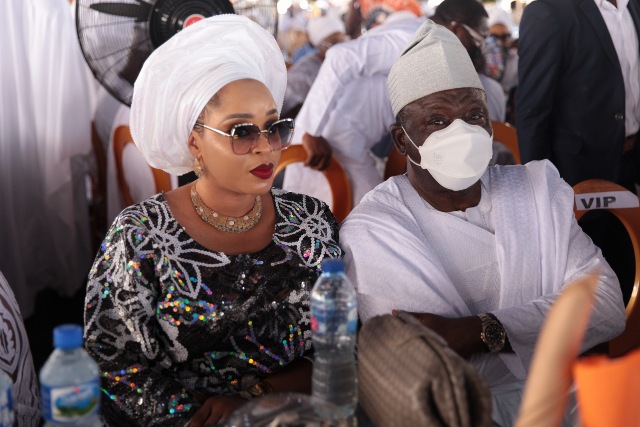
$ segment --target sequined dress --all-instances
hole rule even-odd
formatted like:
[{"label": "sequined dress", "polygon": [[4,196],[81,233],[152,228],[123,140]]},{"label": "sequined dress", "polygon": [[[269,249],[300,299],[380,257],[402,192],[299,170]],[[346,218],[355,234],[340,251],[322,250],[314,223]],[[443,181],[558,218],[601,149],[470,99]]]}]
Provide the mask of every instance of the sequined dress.
[{"label": "sequined dress", "polygon": [[87,349],[102,368],[103,420],[110,426],[132,426],[184,425],[200,406],[190,390],[210,395],[238,394],[297,358],[311,355],[309,293],[320,271],[319,265],[323,258],[343,256],[338,244],[338,224],[325,204],[308,196],[272,189],[277,221],[273,238],[267,247],[253,254],[231,256],[208,250],[193,240],[173,217],[162,194],[126,209],[116,218],[103,243],[90,273],[85,304],[85,337]]}]

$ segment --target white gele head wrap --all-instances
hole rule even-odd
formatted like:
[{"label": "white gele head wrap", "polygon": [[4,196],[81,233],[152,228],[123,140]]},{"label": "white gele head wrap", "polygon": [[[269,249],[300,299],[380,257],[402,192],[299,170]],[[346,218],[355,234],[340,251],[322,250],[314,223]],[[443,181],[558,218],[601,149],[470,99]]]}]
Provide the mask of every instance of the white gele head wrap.
[{"label": "white gele head wrap", "polygon": [[146,61],[134,85],[130,119],[130,129],[135,143],[147,162],[152,166],[175,175],[180,175],[191,171],[194,158],[188,148],[188,138],[198,117],[210,99],[225,85],[239,79],[252,79],[262,82],[269,90],[280,113],[286,87],[286,69],[281,51],[272,35],[264,29],[246,17],[230,14],[224,14],[205,19],[181,31],[153,52]]},{"label": "white gele head wrap", "polygon": [[488,26],[491,27],[497,24],[503,24],[510,32],[514,24],[513,19],[510,13],[501,8],[497,6],[488,11]]},{"label": "white gele head wrap", "polygon": [[484,90],[477,73],[466,50],[456,36],[444,27],[427,20],[418,30],[409,45],[391,68],[387,81],[388,88],[394,116],[397,116],[401,109],[407,105],[430,94],[446,90],[462,88],[475,88]]},{"label": "white gele head wrap", "polygon": [[307,33],[310,41],[313,46],[318,47],[323,40],[334,33],[340,33],[345,34],[346,30],[345,25],[340,18],[331,15],[327,15],[322,17],[312,18],[307,25]]}]

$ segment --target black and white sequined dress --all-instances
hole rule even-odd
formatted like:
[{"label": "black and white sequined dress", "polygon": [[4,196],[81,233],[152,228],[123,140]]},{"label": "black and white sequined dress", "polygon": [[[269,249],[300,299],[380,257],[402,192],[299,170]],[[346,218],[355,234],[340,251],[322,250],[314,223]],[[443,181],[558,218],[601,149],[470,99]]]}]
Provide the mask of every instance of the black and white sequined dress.
[{"label": "black and white sequined dress", "polygon": [[256,253],[232,256],[210,251],[193,240],[173,217],[162,194],[124,210],[116,219],[102,245],[89,276],[85,312],[85,336],[87,349],[101,367],[104,393],[103,418],[111,426],[138,425],[183,425],[200,405],[188,391],[193,390],[210,395],[237,394],[297,358],[308,355],[311,350],[309,293],[320,271],[319,264],[325,258],[342,257],[342,252],[338,245],[338,224],[325,204],[311,197],[273,189],[272,193],[276,212],[275,232],[271,244]]}]

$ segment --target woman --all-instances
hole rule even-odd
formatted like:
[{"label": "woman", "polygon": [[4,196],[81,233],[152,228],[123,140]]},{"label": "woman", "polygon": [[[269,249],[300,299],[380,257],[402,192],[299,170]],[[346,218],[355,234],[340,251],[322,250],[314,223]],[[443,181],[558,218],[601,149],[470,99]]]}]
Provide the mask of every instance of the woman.
[{"label": "woman", "polygon": [[278,120],[286,85],[284,60],[272,36],[246,17],[223,15],[203,20],[176,35],[149,56],[136,82],[132,101],[131,130],[136,144],[150,165],[178,175],[194,169],[200,178],[194,183],[154,197],[124,210],[116,219],[99,252],[89,278],[85,314],[87,347],[103,370],[102,385],[107,395],[102,413],[107,425],[189,425],[193,427],[215,424],[249,399],[270,392],[309,392],[311,368],[308,358],[311,347],[309,291],[319,273],[319,264],[324,257],[339,257],[337,222],[324,204],[310,197],[271,189],[275,167],[294,130],[292,120]]}]

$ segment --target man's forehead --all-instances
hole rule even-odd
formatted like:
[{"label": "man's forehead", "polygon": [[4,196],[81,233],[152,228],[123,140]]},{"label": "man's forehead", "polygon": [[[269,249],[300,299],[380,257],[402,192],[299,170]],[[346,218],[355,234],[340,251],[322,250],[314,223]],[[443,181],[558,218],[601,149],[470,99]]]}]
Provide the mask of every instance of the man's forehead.
[{"label": "man's forehead", "polygon": [[484,91],[476,88],[457,88],[436,92],[425,96],[411,103],[412,106],[418,106],[422,108],[441,105],[444,106],[449,106],[453,101],[463,102],[467,102],[471,105],[476,104],[486,104],[485,99]]}]

